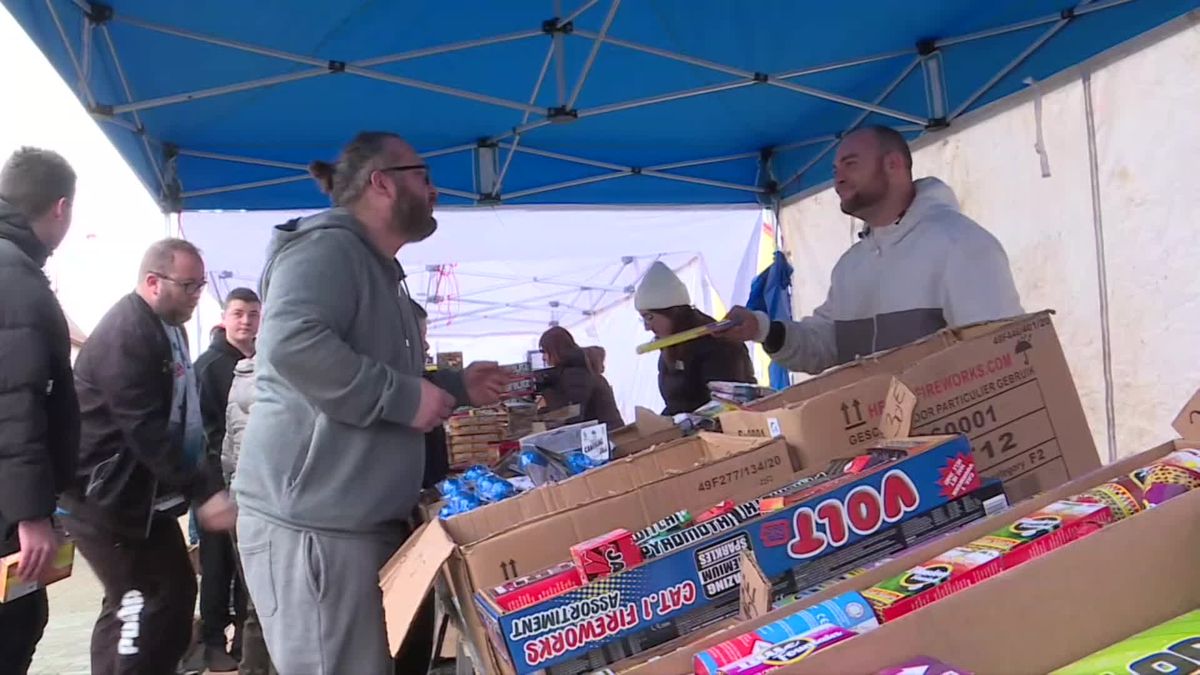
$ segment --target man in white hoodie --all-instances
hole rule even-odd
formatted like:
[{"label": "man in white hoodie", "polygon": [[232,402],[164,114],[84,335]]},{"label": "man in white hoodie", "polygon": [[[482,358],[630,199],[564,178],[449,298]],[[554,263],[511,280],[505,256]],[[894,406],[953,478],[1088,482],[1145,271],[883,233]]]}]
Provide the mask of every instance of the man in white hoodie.
[{"label": "man in white hoodie", "polygon": [[944,328],[1023,314],[1005,251],[996,238],[962,213],[952,190],[937,178],[912,179],[912,154],[903,136],[887,127],[867,127],[847,135],[838,148],[834,166],[835,185],[843,212],[865,221],[861,238],[835,265],[827,299],[813,314],[797,322],[771,322],[765,314],[737,307],[728,316],[737,323],[724,334],[729,340],[761,342],[774,361],[790,369],[814,374],[872,353],[906,344]]}]

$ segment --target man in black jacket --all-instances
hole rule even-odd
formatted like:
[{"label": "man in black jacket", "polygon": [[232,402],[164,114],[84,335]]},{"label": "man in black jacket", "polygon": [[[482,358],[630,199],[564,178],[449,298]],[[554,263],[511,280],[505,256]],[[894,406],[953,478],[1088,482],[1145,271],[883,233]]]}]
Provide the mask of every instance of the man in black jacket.
[{"label": "man in black jacket", "polygon": [[182,326],[193,313],[205,283],[204,265],[197,248],[185,241],[171,238],[152,245],[142,260],[137,291],[121,299],[102,319],[77,357],[75,375],[82,421],[79,461],[75,484],[62,497],[69,533],[105,588],[104,602],[91,641],[93,675],[172,673],[190,643],[196,584],[178,519],[187,512],[189,500],[198,505],[197,516],[202,528],[212,531],[232,529],[237,513],[223,486],[219,466],[207,457],[198,390]]},{"label": "man in black jacket", "polygon": [[[261,319],[261,301],[255,292],[247,288],[236,288],[226,296],[221,321],[208,348],[196,361],[195,368],[199,386],[201,416],[203,420],[209,460],[219,463],[226,429],[226,413],[236,365],[240,360],[254,356],[254,345]],[[238,574],[238,564],[232,537],[228,532],[202,532],[200,533],[199,552],[201,573],[200,586],[200,612],[206,664],[209,670],[221,672],[237,670],[241,639],[241,628],[246,616],[246,593]],[[232,624],[235,629],[233,654],[227,652],[225,629]],[[230,617],[231,595],[234,615]]]},{"label": "man in black jacket", "polygon": [[[71,478],[79,442],[79,409],[71,373],[69,331],[63,312],[41,268],[70,228],[76,173],[61,156],[46,150],[24,148],[15,152],[0,171],[0,293],[3,299],[0,315],[0,458],[0,557],[21,551],[18,573],[22,581],[38,580],[51,563],[59,544],[52,522],[56,499]],[[0,605],[0,671],[26,673],[49,617],[46,590],[42,589]]]}]

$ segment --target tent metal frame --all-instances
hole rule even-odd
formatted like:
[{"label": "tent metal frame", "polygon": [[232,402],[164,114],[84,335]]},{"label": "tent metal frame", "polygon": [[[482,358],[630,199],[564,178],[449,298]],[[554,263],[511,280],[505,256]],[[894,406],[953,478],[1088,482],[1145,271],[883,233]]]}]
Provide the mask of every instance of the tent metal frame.
[{"label": "tent metal frame", "polygon": [[[783,191],[802,178],[835,148],[841,137],[861,125],[872,113],[898,121],[900,131],[937,131],[955,121],[1073,20],[1136,0],[1085,0],[1070,10],[964,35],[923,41],[912,48],[790,70],[774,74],[756,72],[620,38],[609,34],[622,0],[606,0],[607,11],[599,32],[575,28],[573,21],[603,2],[590,0],[563,16],[561,0],[554,0],[556,17],[528,30],[422,48],[349,62],[303,55],[120,15],[101,2],[70,0],[85,18],[78,45],[69,37],[53,0],[44,0],[78,79],[78,91],[94,118],[135,132],[158,181],[160,203],[166,211],[182,211],[186,199],[297,182],[306,179],[305,167],[268,158],[240,157],[178,147],[164,139],[155,139],[146,131],[139,113],[146,110],[332,75],[361,77],[522,112],[521,123],[486,140],[422,152],[425,158],[468,152],[476,154],[476,185],[471,189],[438,187],[440,192],[484,206],[563,189],[632,176],[644,176],[748,193],[765,205],[777,204]],[[527,133],[552,124],[576,123],[587,118],[751,86],[768,86],[858,109],[859,115],[847,129],[750,153],[689,159],[650,167],[624,165],[538,149],[523,142]],[[107,24],[112,22],[192,41],[275,59],[304,69],[256,79],[147,99],[137,99],[129,83]],[[380,71],[379,66],[545,36],[552,38],[529,101],[516,101]],[[603,45],[632,50],[735,77],[723,83],[577,109],[576,104]],[[944,48],[1044,26],[1048,28],[952,111],[947,110],[943,72]],[[905,57],[912,59],[891,83],[869,101],[797,83],[795,78]],[[263,180],[184,190],[172,165],[181,156],[264,166],[298,173]],[[609,171],[601,174],[505,193],[501,189],[517,155],[535,155]],[[758,158],[759,185],[745,185],[690,176],[672,170]],[[926,84],[927,106],[922,114],[890,108],[883,102],[920,67]],[[108,56],[121,85],[124,101],[100,101],[90,87],[94,49]],[[772,158],[789,150],[824,142],[826,147],[783,182],[773,180]],[[591,41],[586,59],[569,89],[565,69],[565,41],[570,37]],[[559,105],[548,109],[535,105],[553,64]],[[94,33],[99,29],[104,49],[97,48]],[[497,147],[508,151],[501,163]]]},{"label": "tent metal frame", "polygon": [[[554,323],[574,313],[583,321],[603,311],[601,304],[607,298],[617,297],[617,302],[623,301],[634,294],[635,285],[615,286],[616,281],[629,266],[634,265],[639,279],[644,272],[639,262],[660,260],[663,254],[637,256],[628,256],[618,260],[622,264],[608,284],[562,280],[566,274],[545,277],[475,271],[455,272],[461,278],[488,279],[504,282],[455,296],[453,301],[475,307],[448,317],[431,316],[429,322],[431,328],[443,328],[453,325],[499,318],[508,321],[545,327],[546,321],[509,318],[512,314],[531,312],[549,312]],[[508,301],[492,301],[478,297],[489,293],[514,287],[540,286],[559,287],[553,292],[538,293],[532,296]],[[431,296],[427,290],[415,294],[427,304],[435,304],[443,298]],[[691,255],[674,269],[680,270],[700,260],[699,256]],[[591,302],[584,305],[580,304],[584,294],[592,294]],[[559,299],[575,290],[575,298],[567,302]],[[440,264],[425,269],[426,273],[440,271]]]}]

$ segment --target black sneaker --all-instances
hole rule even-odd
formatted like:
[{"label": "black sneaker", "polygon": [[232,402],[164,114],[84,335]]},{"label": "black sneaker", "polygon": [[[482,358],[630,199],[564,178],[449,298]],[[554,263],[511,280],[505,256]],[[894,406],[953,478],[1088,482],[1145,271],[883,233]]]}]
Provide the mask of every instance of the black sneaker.
[{"label": "black sneaker", "polygon": [[239,664],[232,656],[225,652],[223,648],[211,646],[205,647],[205,661],[208,670],[214,673],[237,673]]}]

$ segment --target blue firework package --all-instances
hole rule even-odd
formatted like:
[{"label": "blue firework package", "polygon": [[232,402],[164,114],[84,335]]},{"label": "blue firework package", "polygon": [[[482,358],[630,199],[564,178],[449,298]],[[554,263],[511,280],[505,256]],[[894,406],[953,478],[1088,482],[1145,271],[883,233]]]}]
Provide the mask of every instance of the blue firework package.
[{"label": "blue firework package", "polygon": [[473,465],[462,474],[462,480],[473,487],[474,487],[480,478],[489,475],[493,475],[491,470],[487,467],[482,465]]},{"label": "blue firework package", "polygon": [[537,486],[545,485],[565,479],[569,474],[558,459],[550,457],[547,453],[535,448],[525,448],[518,453],[515,468],[526,476]]},{"label": "blue firework package", "polygon": [[454,495],[464,494],[469,492],[469,488],[465,482],[457,478],[448,478],[436,484],[437,489],[442,496],[448,498]]},{"label": "blue firework package", "polygon": [[516,491],[513,485],[508,481],[493,474],[489,474],[480,478],[476,483],[476,494],[482,501],[490,503],[500,501],[514,495]]},{"label": "blue firework package", "polygon": [[572,476],[580,474],[590,469],[601,465],[581,452],[573,452],[565,455],[564,462],[569,473]]},{"label": "blue firework package", "polygon": [[460,494],[456,494],[448,497],[445,505],[439,514],[441,518],[448,518],[474,509],[480,507],[482,503],[479,498],[472,494],[464,492]]}]

